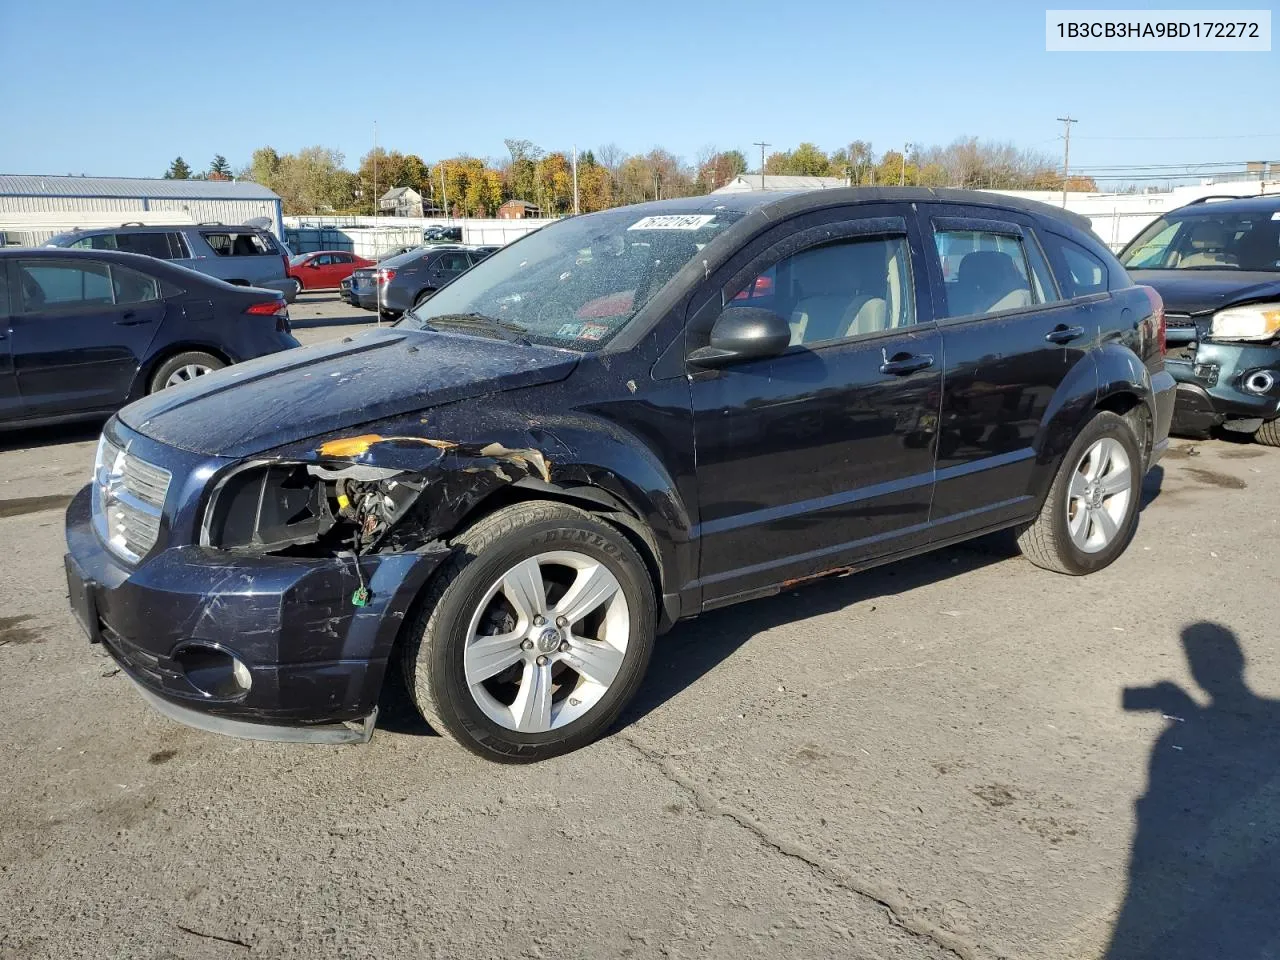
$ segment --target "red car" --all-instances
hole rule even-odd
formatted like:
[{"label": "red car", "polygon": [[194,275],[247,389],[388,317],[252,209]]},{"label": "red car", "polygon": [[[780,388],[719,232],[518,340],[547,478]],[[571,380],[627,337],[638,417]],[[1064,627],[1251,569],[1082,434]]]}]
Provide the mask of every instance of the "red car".
[{"label": "red car", "polygon": [[343,280],[350,276],[356,268],[375,266],[375,262],[344,251],[319,251],[294,256],[289,260],[288,276],[298,282],[300,291],[338,288]]}]

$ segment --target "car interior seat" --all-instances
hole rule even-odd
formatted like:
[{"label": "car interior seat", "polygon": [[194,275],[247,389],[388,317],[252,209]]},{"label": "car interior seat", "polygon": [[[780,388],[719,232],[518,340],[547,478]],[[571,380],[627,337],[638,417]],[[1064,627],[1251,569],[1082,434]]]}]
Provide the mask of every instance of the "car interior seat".
[{"label": "car interior seat", "polygon": [[956,284],[949,292],[951,313],[955,316],[975,315],[1018,308],[1032,304],[1032,295],[1028,284],[1009,254],[1000,251],[982,250],[965,254],[959,264]]},{"label": "car interior seat", "polygon": [[896,268],[887,269],[885,244],[870,242],[828,246],[809,251],[792,261],[792,274],[796,298],[790,319],[792,345],[820,343],[883,330],[900,324],[899,305],[902,294]]},{"label": "car interior seat", "polygon": [[1190,252],[1180,257],[1177,266],[1182,268],[1195,267],[1238,266],[1238,260],[1235,256],[1226,252],[1228,237],[1227,228],[1221,222],[1214,220],[1206,220],[1191,227],[1188,237]]}]

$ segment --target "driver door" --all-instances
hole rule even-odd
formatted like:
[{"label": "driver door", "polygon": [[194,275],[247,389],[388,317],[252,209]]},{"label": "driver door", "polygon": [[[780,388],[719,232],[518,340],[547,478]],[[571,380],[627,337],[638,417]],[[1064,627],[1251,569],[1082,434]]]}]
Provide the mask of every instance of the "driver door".
[{"label": "driver door", "polygon": [[823,213],[845,218],[835,223],[790,222],[770,232],[727,266],[733,272],[690,322],[691,348],[702,345],[722,308],[733,305],[766,306],[791,323],[791,345],[782,354],[707,370],[690,367],[701,525],[700,581],[706,606],[862,560],[907,549],[926,539],[934,482],[934,458],[942,378],[941,338],[934,325],[918,229],[910,212],[893,205],[861,206]]}]

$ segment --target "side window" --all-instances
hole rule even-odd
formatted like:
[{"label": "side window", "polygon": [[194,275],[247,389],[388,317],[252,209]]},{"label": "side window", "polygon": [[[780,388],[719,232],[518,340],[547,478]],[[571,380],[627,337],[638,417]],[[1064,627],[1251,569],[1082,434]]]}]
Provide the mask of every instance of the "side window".
[{"label": "side window", "polygon": [[49,311],[85,305],[109,305],[113,303],[112,287],[106,265],[98,263],[77,263],[46,261],[19,261],[22,308],[25,313]]},{"label": "side window", "polygon": [[180,233],[168,233],[168,243],[171,259],[187,259],[191,256],[184,237]]},{"label": "side window", "polygon": [[10,312],[10,304],[8,290],[8,272],[6,267],[3,262],[0,262],[0,316],[7,316]]},{"label": "side window", "polygon": [[353,261],[352,255],[347,253],[336,253],[332,255],[332,262],[335,264],[347,264]]},{"label": "side window", "polygon": [[159,285],[154,278],[129,268],[112,265],[111,270],[112,285],[116,304],[133,304],[144,303],[161,299]]},{"label": "side window", "polygon": [[1064,238],[1056,238],[1066,270],[1066,275],[1059,277],[1064,294],[1069,298],[1085,296],[1092,294],[1106,292],[1108,288],[1108,269],[1103,261],[1079,245]]},{"label": "side window", "polygon": [[100,234],[84,237],[69,246],[74,249],[114,250],[119,249],[117,245],[117,236],[113,234]]},{"label": "side window", "polygon": [[153,233],[122,233],[116,237],[117,249],[122,251],[146,255],[160,259],[167,259],[169,254],[169,246],[166,234],[159,232]]},{"label": "side window", "polygon": [[202,235],[217,256],[227,256],[231,255],[232,249],[232,238],[230,234],[224,233],[203,233]]},{"label": "side window", "polygon": [[439,268],[445,271],[458,272],[468,269],[469,263],[466,254],[462,252],[450,252],[442,255],[439,262]]},{"label": "side window", "polygon": [[312,258],[310,264],[318,267],[330,265],[333,259],[327,254],[322,254]]},{"label": "side window", "polygon": [[916,321],[908,249],[905,236],[858,239],[808,248],[781,260],[750,281],[731,303],[768,307],[789,320],[792,332],[791,345],[812,346],[910,325]]},{"label": "side window", "polygon": [[980,231],[942,231],[933,233],[942,268],[946,298],[946,317],[973,316],[1022,308],[1045,299],[1042,283],[1036,282],[1034,292],[1022,238]]}]

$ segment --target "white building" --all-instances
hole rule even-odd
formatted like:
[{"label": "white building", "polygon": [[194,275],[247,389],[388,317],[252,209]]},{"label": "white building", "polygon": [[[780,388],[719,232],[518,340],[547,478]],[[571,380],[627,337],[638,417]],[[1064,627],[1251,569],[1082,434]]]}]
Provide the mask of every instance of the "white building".
[{"label": "white building", "polygon": [[711,192],[716,194],[725,193],[736,193],[762,190],[773,191],[783,191],[839,188],[848,186],[848,180],[840,177],[765,175],[742,174],[733,178],[724,185]]},{"label": "white building", "polygon": [[213,222],[234,225],[265,219],[276,236],[282,236],[282,202],[274,192],[259,184],[246,181],[223,181],[24,175],[0,175],[0,245],[37,245],[51,236],[76,227],[85,228],[126,224],[169,224]]}]

